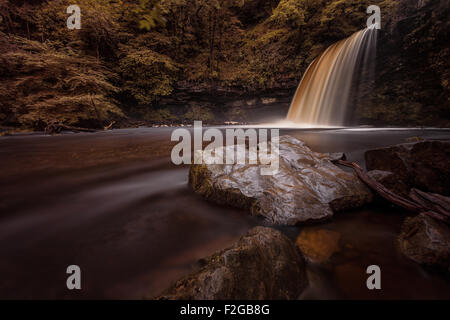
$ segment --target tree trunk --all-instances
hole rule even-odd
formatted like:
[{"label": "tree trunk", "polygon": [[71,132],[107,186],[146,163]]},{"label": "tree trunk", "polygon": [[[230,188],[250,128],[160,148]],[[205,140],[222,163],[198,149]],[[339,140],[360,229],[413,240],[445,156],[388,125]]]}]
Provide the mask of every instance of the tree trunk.
[{"label": "tree trunk", "polygon": [[214,54],[215,38],[216,28],[217,18],[216,9],[214,9],[214,18],[211,10],[210,15],[210,45],[209,62],[210,76],[212,81],[213,72],[214,60]]}]

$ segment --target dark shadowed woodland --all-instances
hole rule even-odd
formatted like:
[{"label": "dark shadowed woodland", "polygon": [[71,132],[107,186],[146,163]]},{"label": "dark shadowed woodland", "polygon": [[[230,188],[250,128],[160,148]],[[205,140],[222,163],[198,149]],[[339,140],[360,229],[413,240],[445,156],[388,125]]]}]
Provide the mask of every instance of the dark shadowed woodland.
[{"label": "dark shadowed woodland", "polygon": [[449,125],[449,70],[448,25],[449,5],[447,1],[417,1],[303,0],[200,0],[78,1],[82,15],[82,29],[69,31],[66,27],[66,8],[72,3],[66,0],[44,1],[14,1],[0,0],[0,51],[0,123],[5,128],[40,130],[53,123],[87,128],[124,127],[146,124],[168,124],[191,123],[195,119],[214,124],[226,121],[252,122],[249,110],[272,104],[285,112],[304,71],[313,60],[331,44],[365,27],[367,16],[366,9],[369,4],[379,4],[382,15],[382,26],[378,49],[375,85],[366,90],[354,109],[352,123],[372,125],[427,126],[445,127]]}]

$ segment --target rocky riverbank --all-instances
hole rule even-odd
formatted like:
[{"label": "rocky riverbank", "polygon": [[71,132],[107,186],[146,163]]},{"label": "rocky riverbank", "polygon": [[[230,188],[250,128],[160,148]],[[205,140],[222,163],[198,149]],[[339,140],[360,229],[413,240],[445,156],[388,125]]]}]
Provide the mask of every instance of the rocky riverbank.
[{"label": "rocky riverbank", "polygon": [[[318,222],[355,207],[370,203],[374,197],[372,193],[355,175],[344,171],[332,163],[329,155],[312,152],[302,141],[284,135],[280,140],[280,172],[271,177],[259,176],[258,165],[192,165],[189,175],[189,182],[194,190],[208,200],[224,205],[235,206],[246,209],[252,214],[262,216],[269,225],[301,225],[313,221]],[[309,232],[305,229],[297,239],[296,243],[272,228],[258,227],[250,231],[231,247],[202,260],[203,267],[177,282],[157,298],[162,299],[297,299],[307,286],[308,281],[305,273],[304,256],[309,263],[324,263],[339,250],[340,234],[331,231]],[[425,141],[372,150],[365,152],[366,166],[370,171],[368,175],[392,191],[406,197],[413,188],[421,187],[427,191],[441,191],[442,195],[448,193],[447,179],[450,157],[450,143],[446,141]],[[397,239],[396,248],[406,257],[436,272],[448,273],[450,269],[450,231],[448,223],[425,213],[406,218]],[[440,195],[436,204],[444,215],[450,213],[450,199]],[[422,173],[428,172],[426,180],[413,178]],[[386,207],[392,205],[384,200],[379,204]]]}]

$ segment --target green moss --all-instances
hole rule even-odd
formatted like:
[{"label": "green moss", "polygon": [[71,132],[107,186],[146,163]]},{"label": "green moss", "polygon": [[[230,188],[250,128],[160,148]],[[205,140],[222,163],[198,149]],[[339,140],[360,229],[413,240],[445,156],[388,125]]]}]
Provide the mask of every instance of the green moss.
[{"label": "green moss", "polygon": [[[295,86],[310,63],[331,44],[365,27],[367,17],[366,8],[372,4],[379,5],[383,14],[382,25],[391,18],[395,25],[396,19],[418,8],[404,0],[229,0],[225,1],[153,0],[131,1],[99,0],[80,0],[76,3],[82,8],[82,29],[69,31],[63,26],[67,16],[65,10],[72,2],[68,0],[48,1],[0,1],[0,13],[4,18],[0,26],[0,122],[5,125],[37,128],[55,120],[74,125],[79,121],[94,127],[115,117],[124,117],[116,101],[126,104],[125,109],[147,109],[139,114],[149,121],[162,122],[175,120],[168,110],[156,109],[162,97],[170,96],[179,88],[196,88],[204,92],[218,87],[233,88],[254,92]],[[426,6],[410,16],[410,21],[401,28],[405,36],[394,41],[399,45],[391,54],[402,56],[384,65],[400,67],[394,72],[402,75],[403,79],[382,78],[373,98],[359,112],[364,119],[377,121],[419,123],[438,121],[448,125],[449,54],[444,35],[448,10],[428,1]],[[190,108],[183,117],[187,120],[214,121],[211,109],[199,106]],[[232,118],[242,118],[240,114],[225,111]]]},{"label": "green moss", "polygon": [[209,108],[202,107],[195,105],[193,106],[192,106],[190,111],[187,112],[184,116],[185,120],[190,121],[188,122],[196,121],[200,121],[209,122],[214,120],[214,116]]},{"label": "green moss", "polygon": [[170,112],[167,108],[162,108],[164,109],[154,109],[150,110],[145,114],[144,119],[151,122],[160,123],[172,122],[178,120],[178,118]]},{"label": "green moss", "polygon": [[124,82],[122,88],[123,91],[128,92],[137,100],[139,104],[146,105],[152,104],[160,97],[170,95],[173,90],[173,86],[177,78],[177,74],[179,70],[178,66],[173,60],[166,56],[147,49],[132,51],[119,61],[121,75]]}]

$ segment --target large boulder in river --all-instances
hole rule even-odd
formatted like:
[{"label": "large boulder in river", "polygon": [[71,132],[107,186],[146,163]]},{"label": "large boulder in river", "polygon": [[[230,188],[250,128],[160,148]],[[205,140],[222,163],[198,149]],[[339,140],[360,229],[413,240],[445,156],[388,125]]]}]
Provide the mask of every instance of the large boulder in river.
[{"label": "large boulder in river", "polygon": [[261,164],[238,164],[230,165],[206,164],[192,165],[190,169],[189,178],[190,183],[196,193],[200,194],[205,198],[220,204],[233,206],[247,209],[254,215],[263,216],[269,223],[283,225],[295,225],[300,223],[323,220],[332,216],[336,212],[359,207],[371,201],[373,197],[372,193],[358,178],[354,173],[344,171],[332,163],[329,156],[311,151],[303,142],[289,136],[281,136],[279,143],[279,171],[272,175],[260,175]]},{"label": "large boulder in river", "polygon": [[446,195],[450,195],[450,141],[427,141],[423,142],[402,144],[395,146],[370,150],[365,153],[365,157],[367,170],[376,170],[389,171],[395,174],[398,178],[406,183],[409,187],[413,187],[421,190]]},{"label": "large boulder in river", "polygon": [[407,218],[402,226],[402,230],[398,240],[398,245],[402,253],[414,261],[422,265],[439,269],[450,272],[450,229],[447,225],[432,218],[424,214],[418,216]]},{"label": "large boulder in river", "polygon": [[231,247],[218,252],[205,260],[205,265],[198,271],[178,281],[157,299],[196,300],[225,300],[297,299],[307,285],[307,280],[304,260],[302,254],[292,241],[278,231],[270,228],[258,227],[252,229]]}]

